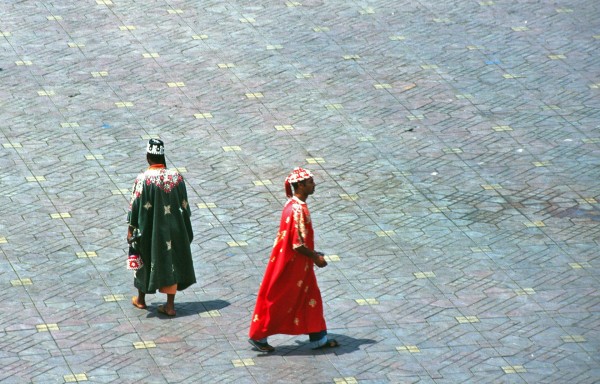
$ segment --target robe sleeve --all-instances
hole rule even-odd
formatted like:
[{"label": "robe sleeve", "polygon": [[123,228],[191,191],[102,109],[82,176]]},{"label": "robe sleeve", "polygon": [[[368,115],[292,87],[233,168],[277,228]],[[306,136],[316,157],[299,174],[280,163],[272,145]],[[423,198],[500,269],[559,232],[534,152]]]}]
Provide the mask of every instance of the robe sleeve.
[{"label": "robe sleeve", "polygon": [[296,204],[293,206],[292,215],[293,215],[292,219],[293,221],[291,237],[292,239],[292,245],[293,249],[295,249],[305,245],[306,233],[306,214],[302,205]]},{"label": "robe sleeve", "polygon": [[132,189],[132,191],[129,208],[127,216],[127,220],[128,224],[135,228],[139,228],[138,217],[138,210],[137,203],[139,195],[139,183],[143,182],[141,181],[139,175],[134,182]]},{"label": "robe sleeve", "polygon": [[190,243],[192,242],[193,238],[193,232],[190,218],[191,216],[191,209],[189,204],[185,182],[182,176],[182,181],[178,184],[179,192],[181,199],[181,210],[184,222]]}]

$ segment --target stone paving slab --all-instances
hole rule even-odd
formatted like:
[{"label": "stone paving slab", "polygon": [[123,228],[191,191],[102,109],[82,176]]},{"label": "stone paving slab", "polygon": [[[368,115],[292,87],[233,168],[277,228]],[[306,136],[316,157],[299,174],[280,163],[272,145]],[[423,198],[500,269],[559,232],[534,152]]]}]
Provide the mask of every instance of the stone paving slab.
[{"label": "stone paving slab", "polygon": [[[0,297],[6,308],[0,314],[0,381],[4,383],[362,383],[600,383],[600,301],[598,293],[600,122],[600,5],[593,1],[569,0],[558,3],[531,1],[291,1],[89,0],[73,2],[3,1],[0,5],[0,127],[1,203],[4,220],[0,221]],[[319,249],[326,253],[330,266],[317,272],[330,333],[343,345],[334,351],[311,351],[304,337],[277,335],[271,338],[277,352],[266,356],[252,350],[246,341],[250,317],[284,200],[283,180],[294,166],[305,166],[316,174],[317,190],[309,202]],[[132,307],[132,274],[125,269],[125,221],[131,184],[144,165],[145,142],[153,136],[166,141],[168,164],[186,177],[196,236],[192,248],[198,284],[177,295],[177,318],[166,318],[155,311],[166,298],[151,295],[147,312]]]}]

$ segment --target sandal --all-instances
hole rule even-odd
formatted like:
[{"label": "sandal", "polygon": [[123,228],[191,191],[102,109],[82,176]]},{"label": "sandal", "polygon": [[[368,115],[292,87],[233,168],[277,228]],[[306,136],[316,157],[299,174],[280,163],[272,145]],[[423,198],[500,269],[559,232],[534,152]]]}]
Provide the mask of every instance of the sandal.
[{"label": "sandal", "polygon": [[270,353],[276,350],[275,349],[275,348],[270,345],[266,342],[261,342],[256,340],[250,339],[247,341],[259,351],[262,352]]},{"label": "sandal", "polygon": [[333,348],[339,347],[341,345],[334,339],[329,339],[326,343],[321,346],[314,348],[313,349],[313,350],[317,350]]}]

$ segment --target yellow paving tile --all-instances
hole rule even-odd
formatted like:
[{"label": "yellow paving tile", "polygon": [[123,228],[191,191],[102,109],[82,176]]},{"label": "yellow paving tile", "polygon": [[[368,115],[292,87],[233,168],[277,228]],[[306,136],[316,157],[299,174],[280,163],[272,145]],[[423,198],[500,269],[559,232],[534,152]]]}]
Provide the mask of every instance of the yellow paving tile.
[{"label": "yellow paving tile", "polygon": [[385,83],[378,83],[373,85],[375,89],[391,89],[392,87],[392,85]]},{"label": "yellow paving tile", "polygon": [[69,218],[71,217],[70,213],[54,213],[50,215],[52,217],[50,218],[56,219],[65,218]]},{"label": "yellow paving tile", "polygon": [[523,373],[527,372],[525,368],[523,366],[519,365],[514,365],[516,366],[503,366],[502,369],[506,374],[510,374]]},{"label": "yellow paving tile", "polygon": [[133,345],[135,349],[143,349],[156,348],[156,345],[154,341],[142,341],[138,342],[134,342]]},{"label": "yellow paving tile", "polygon": [[62,124],[61,122],[61,127],[64,128],[75,128],[79,127],[79,124],[76,122],[63,122]]},{"label": "yellow paving tile", "polygon": [[475,323],[480,322],[480,321],[477,316],[457,316],[459,317],[455,317],[458,322],[462,324],[467,323]]},{"label": "yellow paving tile", "polygon": [[262,98],[265,96],[260,92],[256,92],[252,93],[246,93],[245,96],[249,99],[255,99]]},{"label": "yellow paving tile", "polygon": [[524,288],[522,289],[515,289],[515,293],[520,296],[527,295],[532,295],[536,293],[534,289],[532,288]]},{"label": "yellow paving tile", "polygon": [[377,300],[373,298],[369,298],[367,299],[357,299],[355,300],[357,304],[362,306],[367,305],[377,305],[379,304],[378,300]]},{"label": "yellow paving tile", "polygon": [[49,324],[42,324],[36,325],[36,328],[38,332],[46,332],[54,330],[59,330],[59,326],[57,324],[53,323],[52,324],[48,323]]},{"label": "yellow paving tile", "polygon": [[122,294],[115,294],[117,295],[111,294],[113,295],[106,295],[103,297],[105,302],[113,302],[125,300],[125,296]]},{"label": "yellow paving tile", "polygon": [[589,268],[592,266],[588,263],[586,262],[575,262],[573,263],[569,263],[569,266],[573,269],[584,269]]},{"label": "yellow paving tile", "polygon": [[63,378],[65,382],[66,383],[70,383],[88,381],[88,376],[84,373],[80,373],[78,374],[74,374],[64,375]]},{"label": "yellow paving tile", "polygon": [[399,352],[417,353],[420,353],[420,349],[417,346],[413,345],[407,345],[403,346],[400,346],[395,349]]},{"label": "yellow paving tile", "polygon": [[436,277],[435,273],[431,271],[426,271],[428,272],[416,272],[412,274],[418,279],[423,279]]},{"label": "yellow paving tile", "polygon": [[564,342],[569,343],[582,343],[587,341],[584,336],[578,335],[567,335],[565,336],[561,336],[561,338]]},{"label": "yellow paving tile", "polygon": [[535,161],[537,162],[532,162],[533,165],[537,167],[544,167],[548,166],[552,164],[550,161]]},{"label": "yellow paving tile", "polygon": [[22,148],[22,145],[19,143],[4,143],[3,146],[5,148]]},{"label": "yellow paving tile", "polygon": [[530,227],[545,227],[545,225],[543,221],[532,221],[530,222],[524,222],[525,226]]},{"label": "yellow paving tile", "polygon": [[32,285],[33,283],[31,279],[29,278],[25,278],[21,279],[11,280],[11,285],[13,286],[17,286]]},{"label": "yellow paving tile", "polygon": [[94,251],[86,251],[82,252],[77,252],[76,255],[79,258],[86,258],[97,257],[97,253]]},{"label": "yellow paving tile", "polygon": [[356,378],[354,377],[342,377],[338,378],[334,378],[333,380],[334,384],[358,384],[358,382]]},{"label": "yellow paving tile", "polygon": [[245,241],[231,241],[227,242],[228,246],[233,247],[243,247],[248,245],[249,244]]},{"label": "yellow paving tile", "polygon": [[201,312],[199,316],[203,318],[210,318],[221,317],[221,313],[217,310],[209,310],[211,311]]},{"label": "yellow paving tile", "polygon": [[240,359],[232,360],[232,363],[234,367],[241,367],[250,366],[254,366],[255,364],[254,360],[251,358],[247,358],[245,359]]}]

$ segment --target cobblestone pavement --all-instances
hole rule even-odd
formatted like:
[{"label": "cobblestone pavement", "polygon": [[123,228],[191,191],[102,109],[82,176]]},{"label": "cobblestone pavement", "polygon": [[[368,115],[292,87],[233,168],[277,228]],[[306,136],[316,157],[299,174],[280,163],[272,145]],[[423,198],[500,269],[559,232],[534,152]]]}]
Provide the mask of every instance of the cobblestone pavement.
[{"label": "cobblestone pavement", "polygon": [[[65,1],[4,0],[0,4],[0,155],[1,173],[0,272],[0,381],[8,383],[275,383],[600,383],[600,256],[600,2],[591,0],[495,0],[491,1],[327,0],[95,0]],[[330,333],[343,345],[336,350],[313,352],[304,337],[276,336],[270,339],[278,351],[268,356],[252,350],[246,339],[250,316],[284,203],[283,179],[294,166],[304,166],[316,173],[317,191],[309,200],[319,248],[328,255],[329,267],[317,271]],[[126,270],[125,220],[132,180],[145,166],[145,143],[152,136],[165,140],[168,164],[184,173],[193,207],[194,259],[198,283],[177,296],[177,318],[167,318],[155,312],[165,295],[151,296],[147,312],[132,307],[132,273]]]}]

